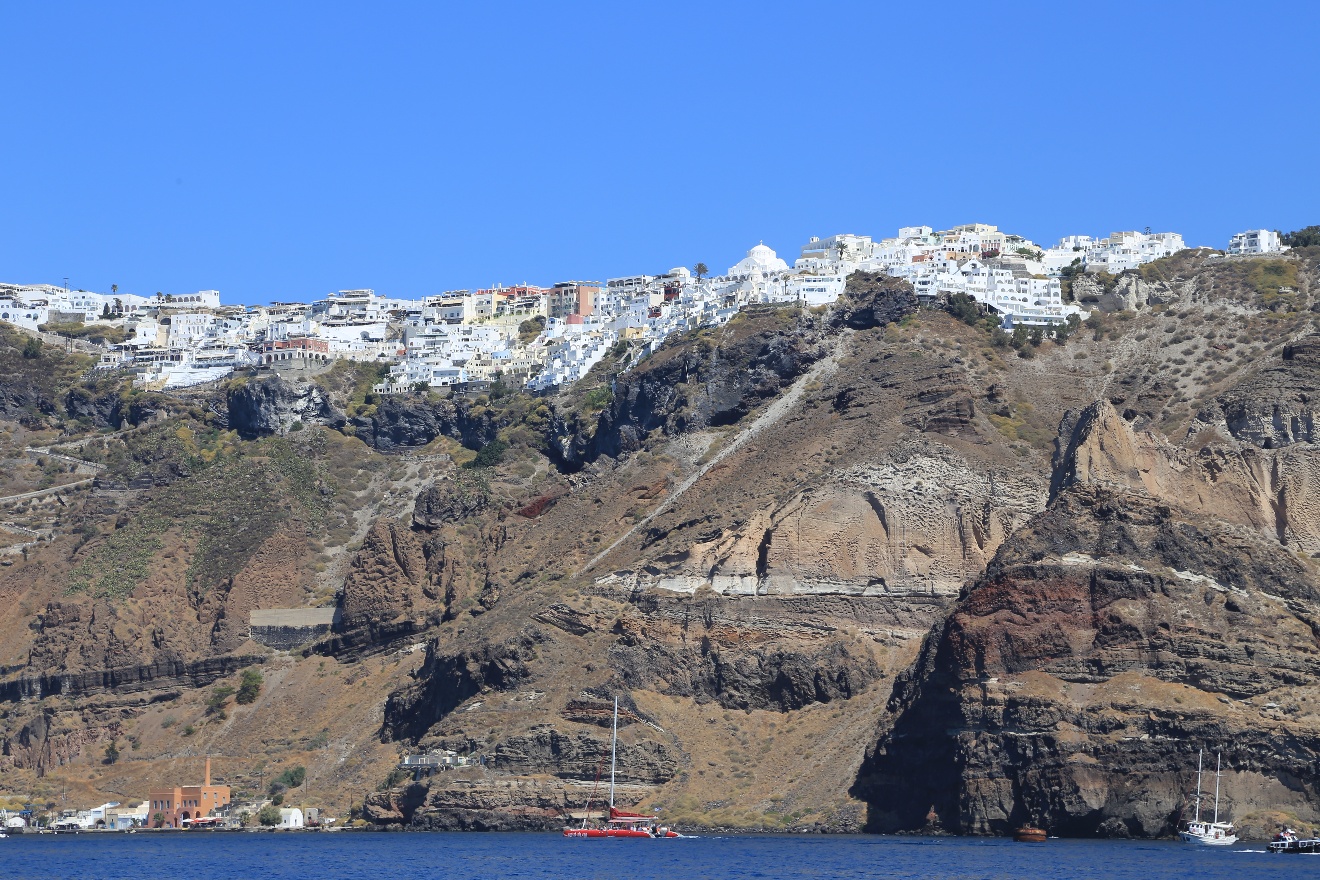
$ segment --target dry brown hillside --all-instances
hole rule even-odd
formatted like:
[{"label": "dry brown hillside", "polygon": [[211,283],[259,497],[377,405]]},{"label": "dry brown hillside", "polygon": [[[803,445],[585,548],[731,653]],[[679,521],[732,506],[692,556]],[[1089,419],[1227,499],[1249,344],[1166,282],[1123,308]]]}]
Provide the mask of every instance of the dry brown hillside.
[{"label": "dry brown hillside", "polygon": [[[1063,340],[997,333],[962,303],[921,306],[903,282],[858,273],[833,309],[761,308],[672,342],[640,361],[623,345],[573,390],[540,399],[499,387],[482,397],[370,396],[371,373],[342,366],[315,377],[240,376],[220,388],[178,397],[140,393],[47,350],[52,369],[0,380],[0,455],[6,459],[7,496],[79,482],[67,490],[0,502],[0,742],[0,794],[62,807],[144,797],[151,784],[198,775],[203,755],[214,755],[215,774],[255,798],[282,768],[305,765],[308,781],[285,797],[344,815],[367,796],[369,819],[432,828],[552,828],[583,809],[609,750],[608,706],[621,696],[619,795],[683,823],[737,827],[895,830],[923,826],[931,802],[949,830],[995,833],[1028,818],[1070,833],[1164,834],[1178,782],[1155,772],[1211,740],[1248,742],[1239,761],[1243,806],[1318,819],[1312,776],[1320,726],[1311,698],[1320,544],[1315,416],[1320,366],[1319,257],[1305,249],[1280,260],[1211,259],[1191,251],[1117,278],[1076,279],[1072,294],[1103,309]],[[251,611],[333,606],[330,632],[253,632]],[[393,772],[398,754],[432,749],[484,757],[484,764],[412,780]],[[215,697],[254,667],[265,679],[254,704]],[[1148,773],[1150,797],[1111,778],[1126,761]],[[1296,761],[1271,758],[1265,728],[1287,731]],[[21,359],[19,336],[0,336],[0,358]],[[1284,779],[1301,778],[1302,796],[1282,796]],[[1036,755],[1048,778],[1028,777]]]}]

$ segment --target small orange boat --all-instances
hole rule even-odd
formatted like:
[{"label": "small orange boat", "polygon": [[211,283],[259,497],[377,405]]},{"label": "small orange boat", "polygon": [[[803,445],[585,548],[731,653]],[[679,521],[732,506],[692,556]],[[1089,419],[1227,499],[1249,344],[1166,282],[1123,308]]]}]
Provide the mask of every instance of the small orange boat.
[{"label": "small orange boat", "polygon": [[1046,831],[1036,827],[1027,825],[1020,828],[1015,831],[1013,837],[1016,842],[1044,842],[1048,839]]}]

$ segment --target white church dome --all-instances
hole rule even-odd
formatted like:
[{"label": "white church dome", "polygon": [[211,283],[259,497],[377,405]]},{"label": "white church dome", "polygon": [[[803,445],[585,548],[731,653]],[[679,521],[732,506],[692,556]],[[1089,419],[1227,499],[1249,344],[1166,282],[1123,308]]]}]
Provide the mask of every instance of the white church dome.
[{"label": "white church dome", "polygon": [[747,252],[746,257],[728,271],[728,276],[751,275],[754,268],[764,275],[788,271],[788,266],[782,259],[778,258],[775,251],[761,242]]}]

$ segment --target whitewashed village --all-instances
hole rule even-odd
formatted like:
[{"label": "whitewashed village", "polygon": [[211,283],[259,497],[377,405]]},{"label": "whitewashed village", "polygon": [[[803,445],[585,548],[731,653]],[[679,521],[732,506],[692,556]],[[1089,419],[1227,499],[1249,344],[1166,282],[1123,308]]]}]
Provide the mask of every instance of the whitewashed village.
[{"label": "whitewashed village", "polygon": [[[928,226],[903,227],[890,239],[843,233],[806,242],[792,266],[761,242],[722,274],[710,276],[704,265],[595,281],[568,280],[546,287],[524,284],[445,292],[413,299],[383,297],[368,289],[338,291],[312,303],[274,302],[268,305],[225,305],[215,289],[183,294],[73,291],[66,286],[0,284],[0,320],[32,331],[78,335],[102,342],[99,369],[131,371],[137,384],[149,390],[171,390],[220,380],[238,368],[315,369],[343,358],[382,365],[379,395],[438,388],[460,389],[497,380],[541,392],[572,385],[620,341],[628,341],[639,359],[673,334],[723,324],[746,306],[778,302],[818,307],[838,299],[851,272],[883,272],[909,281],[923,300],[956,293],[968,295],[1011,330],[1019,326],[1045,327],[1088,315],[1084,305],[1065,301],[1060,277],[1079,272],[1117,274],[1186,249],[1181,234],[1123,231],[1105,237],[1067,236],[1047,248],[979,222],[937,232]],[[1286,251],[1275,231],[1253,230],[1234,235],[1224,251],[1231,256]]]}]

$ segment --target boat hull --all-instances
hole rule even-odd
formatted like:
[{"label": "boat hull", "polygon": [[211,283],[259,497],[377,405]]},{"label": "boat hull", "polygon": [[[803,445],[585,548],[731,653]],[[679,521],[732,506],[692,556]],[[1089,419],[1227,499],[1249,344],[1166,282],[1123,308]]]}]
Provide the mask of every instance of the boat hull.
[{"label": "boat hull", "polygon": [[1238,839],[1236,835],[1230,835],[1219,837],[1207,837],[1186,832],[1180,832],[1179,836],[1184,842],[1207,846],[1218,846],[1231,845],[1237,843]]},{"label": "boat hull", "polygon": [[676,832],[668,831],[662,834],[653,834],[644,830],[628,828],[565,828],[562,835],[567,838],[584,839],[621,838],[626,839],[656,839],[681,837]]},{"label": "boat hull", "polygon": [[1047,834],[1044,830],[1032,827],[1025,827],[1017,830],[1013,836],[1015,841],[1020,842],[1045,842],[1047,838]]},{"label": "boat hull", "polygon": [[1311,854],[1320,853],[1320,839],[1293,839],[1284,841],[1275,841],[1268,844],[1268,849],[1270,853],[1297,854]]}]

